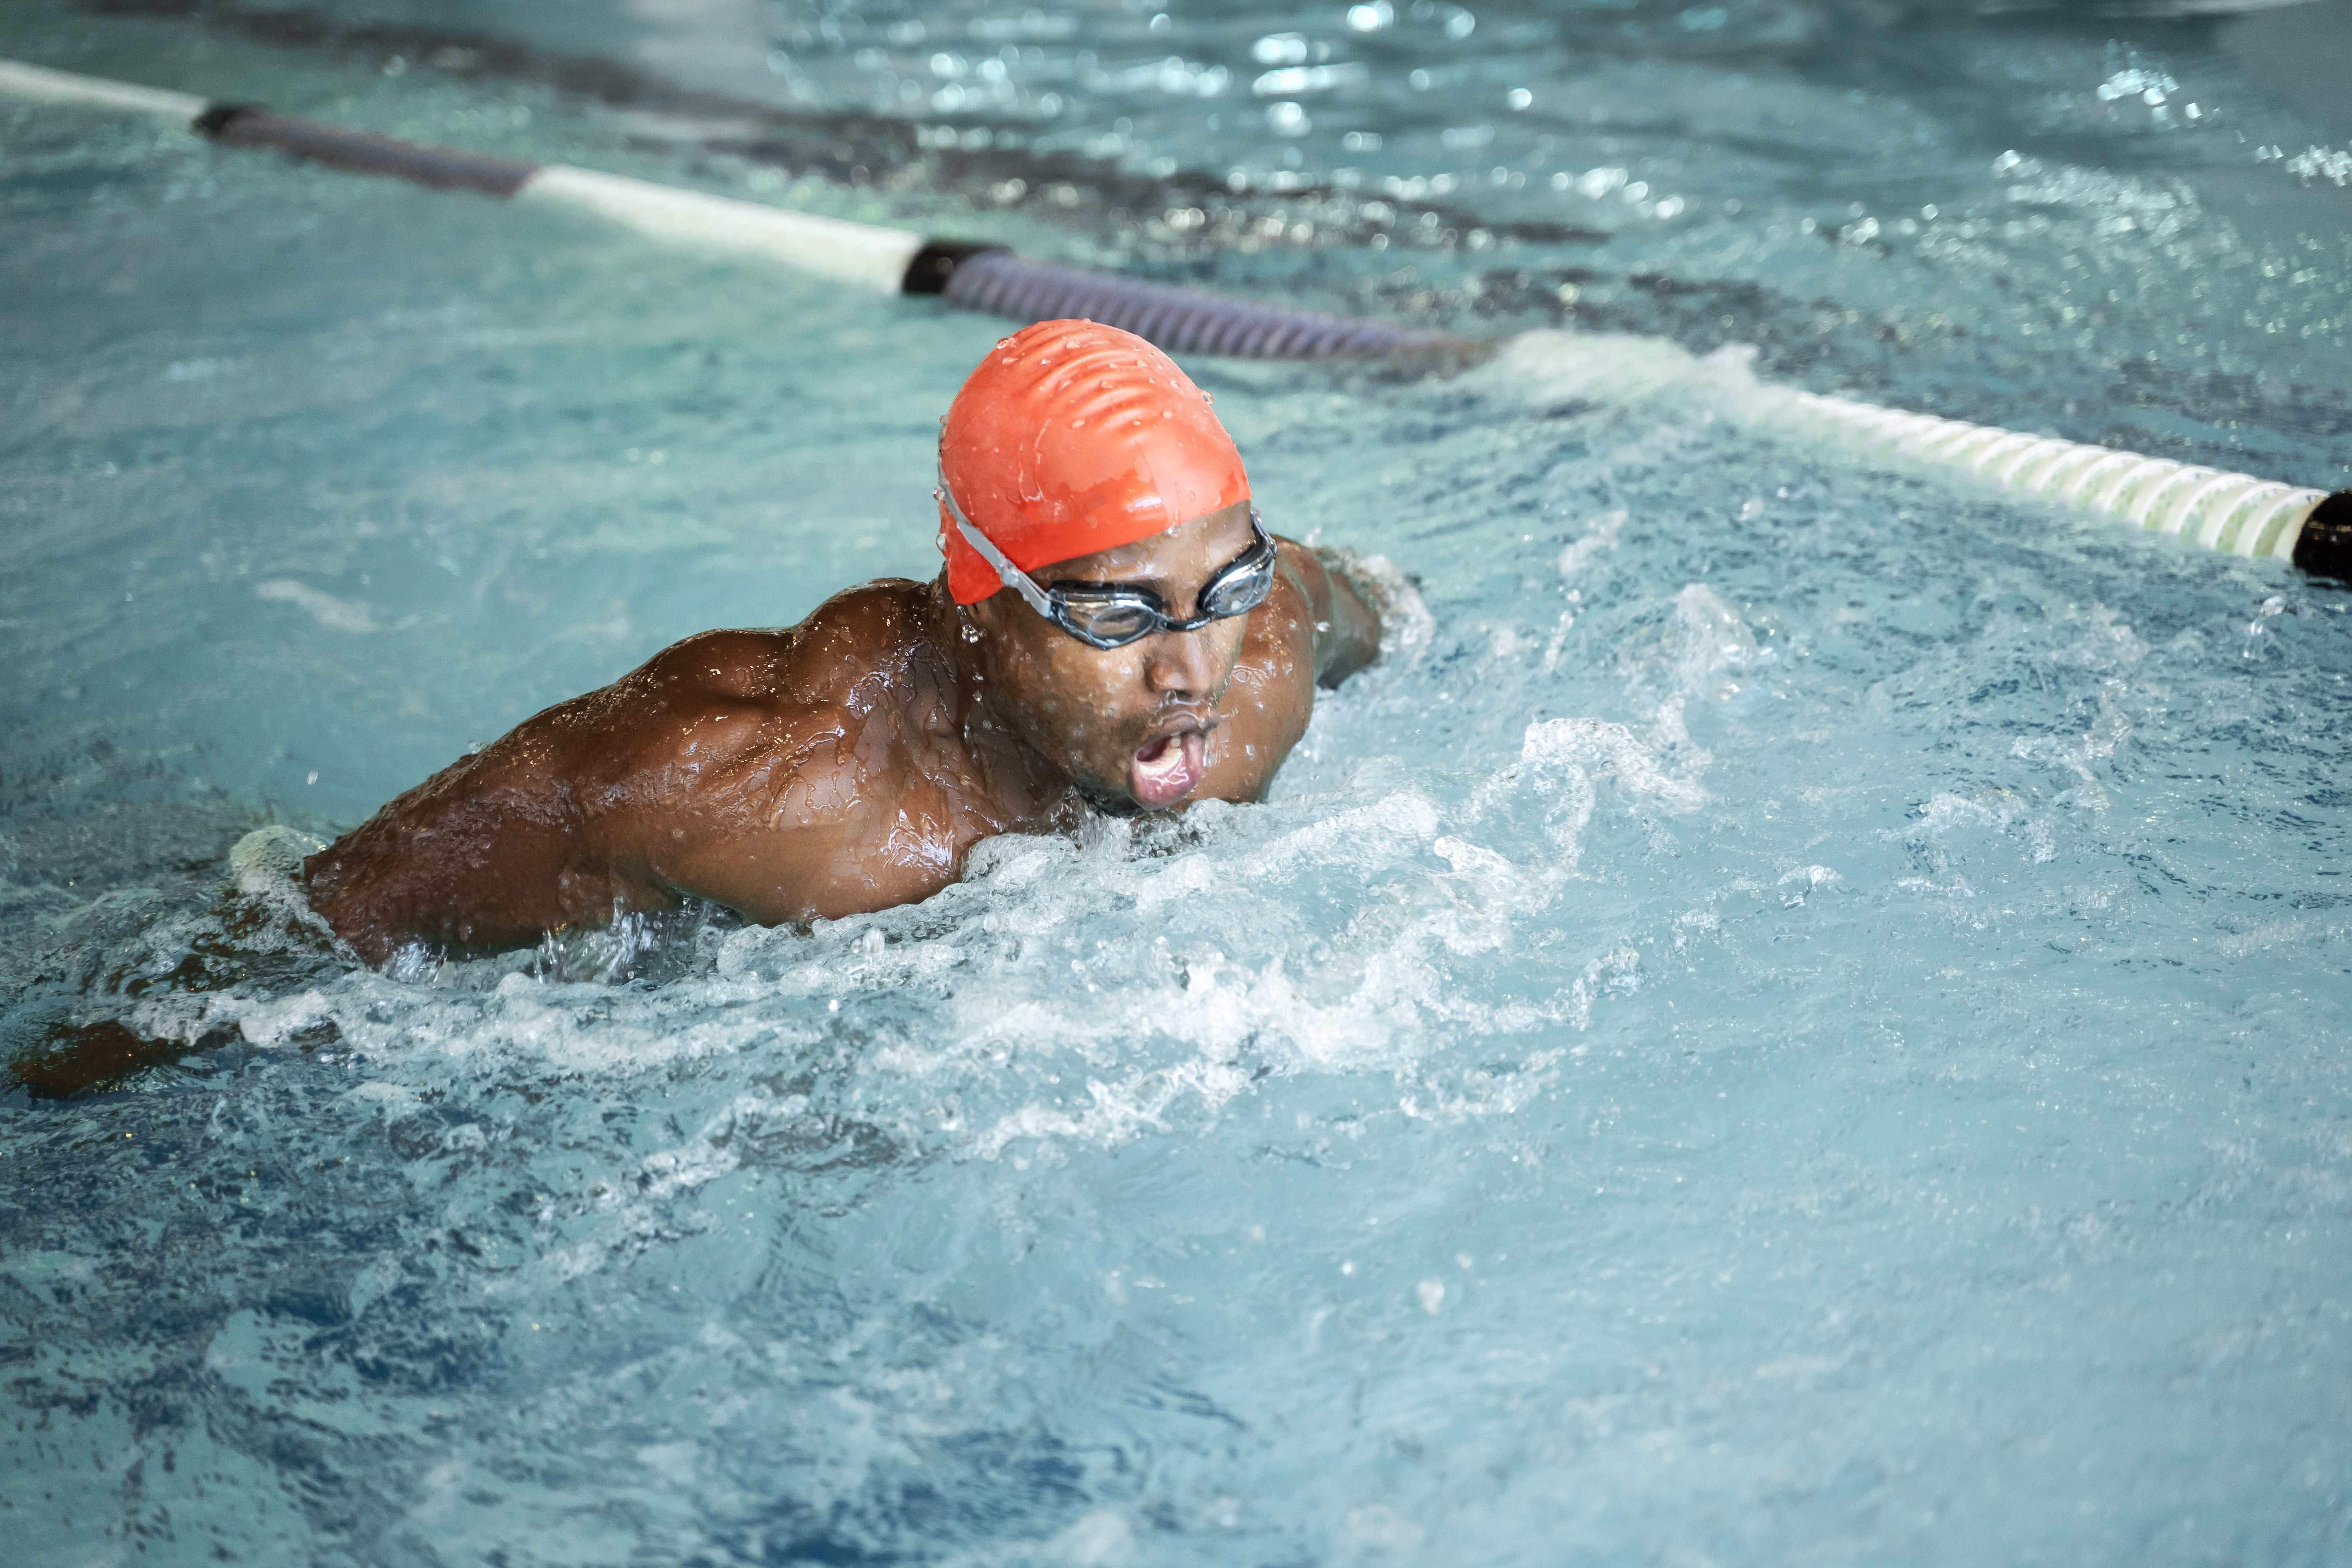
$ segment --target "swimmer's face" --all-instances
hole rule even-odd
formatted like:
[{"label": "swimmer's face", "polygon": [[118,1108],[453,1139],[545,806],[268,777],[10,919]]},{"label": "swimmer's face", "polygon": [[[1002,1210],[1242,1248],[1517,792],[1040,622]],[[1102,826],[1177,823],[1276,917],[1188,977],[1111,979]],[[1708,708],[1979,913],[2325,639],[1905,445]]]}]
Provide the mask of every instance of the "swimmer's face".
[{"label": "swimmer's face", "polygon": [[[1156,807],[1171,805],[1192,793],[1204,773],[1217,711],[1238,659],[1249,616],[1218,619],[1192,632],[1160,632],[1115,649],[1094,649],[1038,615],[1013,592],[1002,591],[967,608],[982,637],[981,655],[994,704],[1025,741],[1091,795]],[[1192,617],[1202,588],[1254,543],[1245,500],[1133,543],[1044,566],[1030,574],[1041,584],[1085,582],[1150,590],[1172,617]]]}]

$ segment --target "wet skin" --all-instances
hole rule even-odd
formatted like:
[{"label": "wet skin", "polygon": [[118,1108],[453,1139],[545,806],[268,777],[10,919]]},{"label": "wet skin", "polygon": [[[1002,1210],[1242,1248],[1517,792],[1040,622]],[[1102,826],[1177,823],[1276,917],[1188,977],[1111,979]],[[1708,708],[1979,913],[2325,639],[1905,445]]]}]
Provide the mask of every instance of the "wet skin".
[{"label": "wet skin", "polygon": [[[611,686],[551,708],[399,797],[305,865],[313,905],[371,963],[415,940],[444,947],[501,947],[699,896],[768,924],[866,911],[922,899],[959,878],[969,847],[987,836],[1076,823],[1089,807],[1257,800],[1306,727],[1316,685],[1334,686],[1377,657],[1379,618],[1352,588],[1297,543],[1285,540],[1271,596],[1250,614],[1097,651],[1045,621],[1011,591],[959,607],[943,583],[885,579],[845,591],[787,630],[707,632],[675,645]],[[1154,589],[1173,615],[1191,616],[1201,587],[1251,543],[1245,503],[1140,542],[1039,569],[1038,580],[1113,583]]]}]

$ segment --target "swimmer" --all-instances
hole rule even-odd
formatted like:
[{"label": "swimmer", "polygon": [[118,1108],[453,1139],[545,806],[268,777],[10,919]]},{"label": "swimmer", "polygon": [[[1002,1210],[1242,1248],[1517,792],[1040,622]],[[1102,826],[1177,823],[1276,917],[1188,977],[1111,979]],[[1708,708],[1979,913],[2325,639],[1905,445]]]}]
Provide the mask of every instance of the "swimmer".
[{"label": "swimmer", "polygon": [[1199,799],[1259,800],[1307,726],[1317,686],[1332,687],[1378,657],[1378,598],[1322,556],[1264,529],[1235,447],[1191,379],[1143,339],[1089,321],[1040,322],[1000,342],[962,387],[944,421],[939,458],[942,572],[931,581],[880,580],[841,592],[790,629],[712,631],[679,642],[609,687],[551,708],[396,799],[305,864],[313,906],[372,963],[415,942],[443,948],[501,948],[699,897],[766,924],[838,917],[919,900],[958,879],[971,847],[988,836],[1069,826],[1091,811],[1170,811]]}]

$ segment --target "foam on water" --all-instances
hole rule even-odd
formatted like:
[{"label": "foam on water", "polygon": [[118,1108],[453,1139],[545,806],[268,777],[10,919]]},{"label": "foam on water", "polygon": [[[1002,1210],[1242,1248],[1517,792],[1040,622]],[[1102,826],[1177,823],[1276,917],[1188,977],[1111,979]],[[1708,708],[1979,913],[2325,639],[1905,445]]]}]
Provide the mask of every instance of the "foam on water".
[{"label": "foam on water", "polygon": [[[928,452],[944,401],[1002,325],[703,260],[656,258],[555,218],[191,149],[148,132],[8,119],[0,193],[31,242],[0,248],[8,346],[0,654],[12,672],[0,809],[0,1044],[21,1064],[82,1044],[172,1046],[107,1093],[0,1099],[1,1493],[13,1543],[41,1562],[234,1555],[330,1562],[1332,1563],[2330,1561],[2352,1523],[2352,1092],[2347,1092],[2347,598],[2284,571],[1853,467],[1752,419],[1752,362],[1712,344],[1541,335],[1442,372],[1201,363],[1274,527],[1353,550],[1400,604],[1381,664],[1325,698],[1268,802],[984,843],[964,881],[917,907],[773,931],[695,907],[488,958],[351,963],[292,882],[302,852],[475,742],[709,625],[789,622],[841,583],[930,570]],[[482,82],[277,53],[225,33],[27,10],[9,26],[154,80],[177,47],[289,111],[407,112],[404,132],[717,183],[730,165],[641,143],[660,128],[538,98],[528,127]],[[2055,294],[2073,274],[2047,233],[1922,236],[1924,256],[1749,230],[1656,231],[1623,235],[1664,263],[1753,248],[1761,341],[1867,387],[1915,374],[1906,347],[1801,302]],[[2283,379],[2340,272],[2290,285],[2204,208],[2015,168],[2105,268],[2148,241],[2250,258],[2202,281],[2294,331],[2231,338]],[[2053,344],[2044,384],[1967,383],[1968,416],[2086,385],[2124,399],[2116,362],[2189,330],[2154,272],[2089,342]],[[1448,86],[1370,79],[1394,158],[1481,122],[1481,50],[1517,21],[1481,11]],[[2243,440],[2317,471],[2346,460],[2318,364],[2301,400]],[[898,194],[827,185],[813,205],[916,223],[971,192],[912,163]],[[1833,80],[1738,86],[1830,140],[1868,121]],[[1770,16],[1732,6],[1601,18],[1763,48]],[[733,14],[636,19],[673,58],[728,71]],[[1981,177],[1926,87],[1902,112],[1936,178]],[[1698,71],[1679,54],[1591,72],[1612,106]],[[1150,17],[1085,14],[1036,48],[1108,47]],[[1205,156],[1268,163],[1238,133],[1202,132]],[[1536,197],[1500,184],[1496,231]]]}]

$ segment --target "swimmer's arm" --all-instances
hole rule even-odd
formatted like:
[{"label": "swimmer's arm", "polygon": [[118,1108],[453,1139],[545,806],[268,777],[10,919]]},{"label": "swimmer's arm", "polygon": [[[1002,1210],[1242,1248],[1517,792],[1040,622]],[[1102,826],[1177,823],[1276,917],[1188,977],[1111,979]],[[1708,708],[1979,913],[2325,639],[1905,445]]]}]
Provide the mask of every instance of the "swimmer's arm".
[{"label": "swimmer's arm", "polygon": [[550,709],[401,796],[306,864],[312,905],[370,962],[381,963],[412,941],[439,947],[500,948],[532,942],[547,931],[604,923],[617,912],[665,908],[683,894],[710,898],[761,921],[806,918],[826,900],[814,891],[838,854],[839,822],[815,812],[802,834],[759,809],[760,794],[825,739],[823,714],[772,702],[781,640],[769,633],[709,633],[676,645],[614,685]]},{"label": "swimmer's arm", "polygon": [[600,793],[593,786],[594,738],[609,731],[611,712],[625,681],[547,710],[387,804],[374,816],[305,862],[310,898],[316,910],[370,963],[381,963],[412,942],[442,948],[497,948],[530,942],[547,931],[610,920],[615,908],[656,908],[667,899],[659,889],[619,877],[594,848],[591,809]]},{"label": "swimmer's arm", "polygon": [[1289,570],[1307,602],[1314,632],[1314,664],[1317,684],[1332,689],[1378,658],[1381,631],[1380,615],[1344,576],[1328,569],[1317,552],[1288,539],[1280,540],[1284,565]]}]

